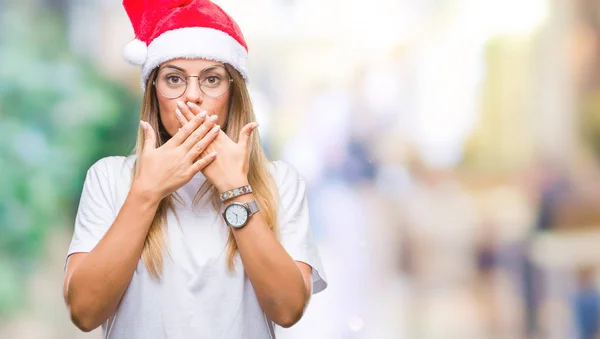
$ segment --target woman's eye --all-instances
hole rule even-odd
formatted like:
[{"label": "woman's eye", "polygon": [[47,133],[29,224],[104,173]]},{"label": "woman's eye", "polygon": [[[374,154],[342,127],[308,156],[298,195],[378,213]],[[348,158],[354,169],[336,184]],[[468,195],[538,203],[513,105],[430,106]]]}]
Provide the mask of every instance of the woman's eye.
[{"label": "woman's eye", "polygon": [[166,77],[167,83],[175,85],[180,84],[184,81],[183,80],[181,77],[173,75],[170,75]]},{"label": "woman's eye", "polygon": [[220,80],[220,78],[216,76],[209,76],[205,79],[205,83],[207,83],[209,85],[215,85],[219,84]]}]

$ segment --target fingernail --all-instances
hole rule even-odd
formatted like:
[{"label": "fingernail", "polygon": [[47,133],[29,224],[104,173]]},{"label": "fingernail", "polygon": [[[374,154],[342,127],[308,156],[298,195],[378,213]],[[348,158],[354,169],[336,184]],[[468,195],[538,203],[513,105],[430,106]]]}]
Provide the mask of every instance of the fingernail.
[{"label": "fingernail", "polygon": [[178,107],[175,112],[176,112],[177,117],[182,118],[183,118],[183,116],[180,110],[179,109]]},{"label": "fingernail", "polygon": [[217,154],[217,152],[213,152],[209,154],[209,157],[215,157]]},{"label": "fingernail", "polygon": [[211,132],[216,133],[220,130],[220,126],[219,125],[215,125],[211,131]]},{"label": "fingernail", "polygon": [[201,114],[207,115],[209,113],[205,110],[203,110],[202,109]]},{"label": "fingernail", "polygon": [[214,122],[218,120],[218,116],[217,115],[213,115],[208,119],[212,122]]},{"label": "fingernail", "polygon": [[200,120],[204,118],[206,116],[204,115],[202,113],[197,115],[193,118],[199,121]]},{"label": "fingernail", "polygon": [[199,108],[197,105],[191,102],[187,102],[187,105],[191,108]]},{"label": "fingernail", "polygon": [[259,127],[259,124],[258,123],[254,123],[253,127],[252,128],[253,130]]},{"label": "fingernail", "polygon": [[186,107],[184,103],[180,101],[177,101],[176,103],[179,108],[184,109]]},{"label": "fingernail", "polygon": [[147,129],[145,127],[144,121],[140,120],[140,126],[143,130]]}]

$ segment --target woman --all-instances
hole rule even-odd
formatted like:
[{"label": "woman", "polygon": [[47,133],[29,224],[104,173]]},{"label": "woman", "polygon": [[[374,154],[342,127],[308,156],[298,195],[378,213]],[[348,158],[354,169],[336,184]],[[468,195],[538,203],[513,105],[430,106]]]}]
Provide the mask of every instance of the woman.
[{"label": "woman", "polygon": [[253,112],[245,82],[247,47],[238,26],[222,9],[208,1],[126,1],[124,5],[138,37],[125,48],[125,57],[131,62],[142,66],[142,86],[144,92],[137,146],[132,156],[102,158],[88,170],[76,219],[74,235],[67,257],[64,293],[73,323],[83,331],[90,331],[102,325],[104,338],[274,338],[273,323],[289,328],[300,319],[312,294],[323,290],[327,286],[319,255],[310,233],[304,181],[290,165],[282,162],[268,162],[261,147]]}]

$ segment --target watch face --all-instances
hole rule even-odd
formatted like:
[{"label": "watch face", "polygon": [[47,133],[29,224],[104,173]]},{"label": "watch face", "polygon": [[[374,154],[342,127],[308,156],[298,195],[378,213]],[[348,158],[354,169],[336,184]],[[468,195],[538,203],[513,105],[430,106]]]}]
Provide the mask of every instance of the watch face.
[{"label": "watch face", "polygon": [[236,204],[231,204],[226,208],[225,213],[225,217],[228,223],[232,226],[241,226],[245,224],[248,218],[248,211],[244,206]]}]

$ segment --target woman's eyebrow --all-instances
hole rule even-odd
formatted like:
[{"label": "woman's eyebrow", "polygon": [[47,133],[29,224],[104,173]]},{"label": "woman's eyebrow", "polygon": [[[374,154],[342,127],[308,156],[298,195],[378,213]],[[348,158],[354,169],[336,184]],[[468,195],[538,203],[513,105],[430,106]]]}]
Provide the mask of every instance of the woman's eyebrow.
[{"label": "woman's eyebrow", "polygon": [[221,68],[221,69],[225,70],[225,67],[217,64],[216,65],[212,65],[205,68],[199,73],[202,74],[208,71]]},{"label": "woman's eyebrow", "polygon": [[179,71],[183,73],[185,73],[187,72],[183,69],[179,67],[172,65],[166,65],[162,68],[164,69],[165,68],[172,68]]},{"label": "woman's eyebrow", "polygon": [[[205,69],[204,69],[200,71],[200,74],[202,74],[208,71],[212,70],[216,68],[225,68],[224,66],[217,64],[206,67]],[[182,73],[187,74],[189,73],[184,69],[180,67],[178,67],[174,65],[165,65],[164,67],[163,65],[163,69],[167,68],[171,68],[177,70]]]}]

